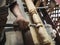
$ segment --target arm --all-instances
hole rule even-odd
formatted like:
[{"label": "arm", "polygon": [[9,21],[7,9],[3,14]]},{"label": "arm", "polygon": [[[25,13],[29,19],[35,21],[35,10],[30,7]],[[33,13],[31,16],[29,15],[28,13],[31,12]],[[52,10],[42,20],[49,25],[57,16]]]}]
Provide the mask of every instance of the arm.
[{"label": "arm", "polygon": [[14,3],[11,5],[10,4],[10,9],[12,13],[16,16],[16,22],[21,26],[18,26],[22,29],[23,29],[27,28],[28,24],[28,21],[23,17],[21,12],[19,8],[19,6],[16,2]]},{"label": "arm", "polygon": [[13,14],[17,17],[21,17],[19,18],[23,17],[21,12],[19,8],[19,6],[16,2],[14,3],[11,5],[10,4],[10,9]]}]

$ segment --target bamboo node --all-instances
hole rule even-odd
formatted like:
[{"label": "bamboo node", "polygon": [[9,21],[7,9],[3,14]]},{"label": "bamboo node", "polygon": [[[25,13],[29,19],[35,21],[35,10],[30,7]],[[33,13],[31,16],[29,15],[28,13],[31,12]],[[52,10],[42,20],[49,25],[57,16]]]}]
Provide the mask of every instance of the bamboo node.
[{"label": "bamboo node", "polygon": [[30,10],[30,14],[33,14],[31,15],[36,14],[37,14],[37,11],[35,10]]},{"label": "bamboo node", "polygon": [[46,39],[43,43],[45,44],[43,45],[50,45],[51,43],[47,40]]},{"label": "bamboo node", "polygon": [[44,26],[41,24],[37,24],[36,26],[37,28],[42,27]]},{"label": "bamboo node", "polygon": [[27,26],[32,27],[30,26],[35,27],[36,27],[36,24],[30,24]]}]

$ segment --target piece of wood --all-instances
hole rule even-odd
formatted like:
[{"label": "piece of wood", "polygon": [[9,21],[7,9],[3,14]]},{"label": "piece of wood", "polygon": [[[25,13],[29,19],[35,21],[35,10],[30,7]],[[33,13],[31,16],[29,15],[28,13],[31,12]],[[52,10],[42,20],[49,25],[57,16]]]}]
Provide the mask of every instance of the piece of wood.
[{"label": "piece of wood", "polygon": [[[37,35],[35,27],[31,26],[29,26],[30,30],[30,31],[32,38],[34,45],[40,45],[40,43],[38,39],[38,35]],[[27,16],[30,23],[33,24],[31,19],[29,15],[29,13]]]},{"label": "piece of wood", "polygon": [[[43,39],[43,44],[50,45],[55,45],[52,39],[48,34],[43,24],[37,11],[36,8],[33,3],[32,0],[25,0],[26,4],[30,14],[32,14],[30,16],[32,17],[35,24],[39,25],[38,31],[39,29],[38,33],[39,33],[41,37],[43,37],[42,41]],[[30,27],[31,35],[32,33],[35,34],[35,37],[36,37],[36,33],[33,32],[35,31],[32,32],[33,29],[34,31],[34,28]],[[33,40],[36,41],[37,43],[37,40]],[[31,36],[34,37],[34,35]],[[34,39],[34,38],[33,37],[33,39]],[[36,38],[35,38],[35,39],[36,39]]]}]

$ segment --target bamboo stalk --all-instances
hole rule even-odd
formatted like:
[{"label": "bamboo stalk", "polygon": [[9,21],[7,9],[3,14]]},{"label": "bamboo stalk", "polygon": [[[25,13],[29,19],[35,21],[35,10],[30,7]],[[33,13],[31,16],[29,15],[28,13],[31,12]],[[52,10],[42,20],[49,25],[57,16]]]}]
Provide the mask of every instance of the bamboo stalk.
[{"label": "bamboo stalk", "polygon": [[[34,26],[29,26],[30,30],[30,31],[32,38],[34,45],[40,45],[40,43],[38,39],[38,34],[37,36],[36,30]],[[30,24],[33,24],[29,15],[28,13],[28,17],[27,15],[29,22],[30,20]]]},{"label": "bamboo stalk", "polygon": [[[41,34],[40,36],[42,36],[43,38],[42,40],[43,40],[43,44],[48,44],[48,45],[55,45],[53,41],[51,38],[48,34],[38,14],[38,12],[36,11],[36,8],[33,3],[32,0],[25,0],[27,6],[29,11],[29,12],[31,15],[30,16],[32,16],[34,23],[36,23],[37,25],[39,25],[38,31],[39,30],[39,32]],[[31,32],[32,33],[35,31]],[[31,29],[31,28],[30,29]],[[32,31],[32,30],[31,30]]]},{"label": "bamboo stalk", "polygon": [[30,27],[30,31],[33,39],[34,45],[40,45],[40,43],[37,36],[36,32],[34,27]]},{"label": "bamboo stalk", "polygon": [[[36,32],[37,31],[34,26],[29,26],[30,30],[30,31],[32,38],[34,45],[41,45],[38,39],[38,36]],[[30,22],[30,24],[33,24],[33,22],[29,14],[27,15],[29,16],[27,16]]]}]

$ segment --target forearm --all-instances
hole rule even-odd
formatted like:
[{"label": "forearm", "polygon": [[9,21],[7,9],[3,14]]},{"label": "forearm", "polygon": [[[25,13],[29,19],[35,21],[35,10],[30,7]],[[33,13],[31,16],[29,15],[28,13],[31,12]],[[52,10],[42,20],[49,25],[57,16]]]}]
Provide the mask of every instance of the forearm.
[{"label": "forearm", "polygon": [[15,4],[13,8],[12,6],[10,9],[13,14],[17,17],[23,17],[18,4]]}]

